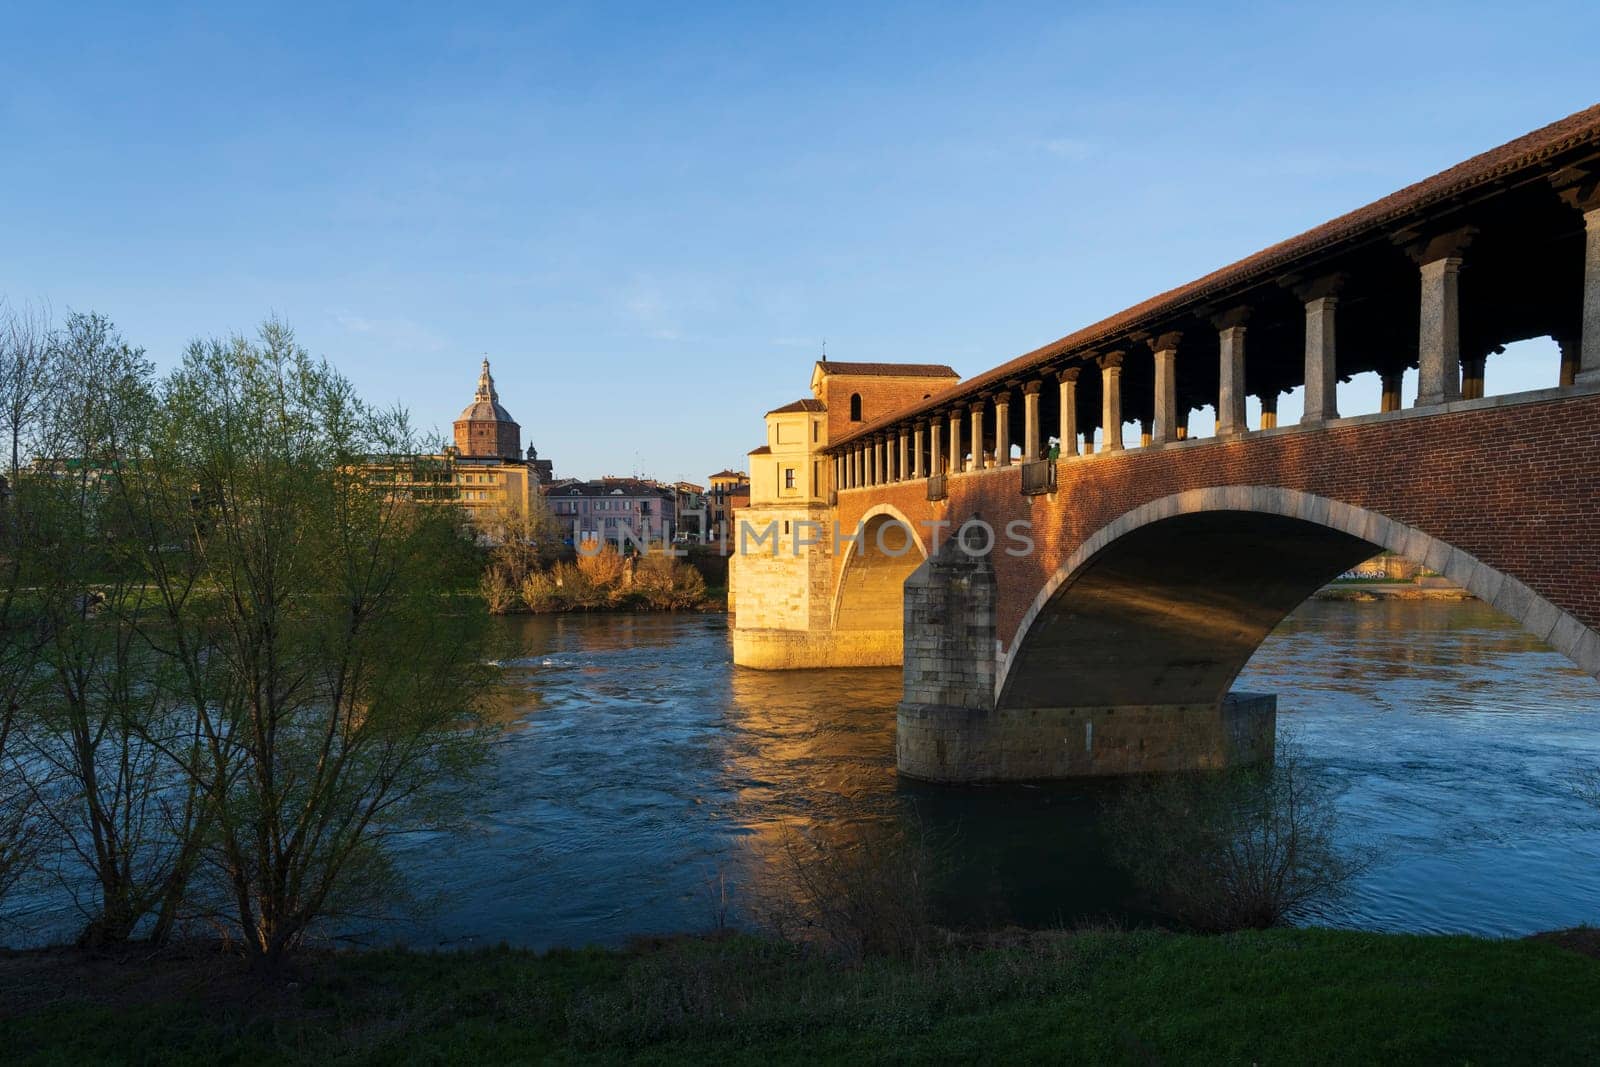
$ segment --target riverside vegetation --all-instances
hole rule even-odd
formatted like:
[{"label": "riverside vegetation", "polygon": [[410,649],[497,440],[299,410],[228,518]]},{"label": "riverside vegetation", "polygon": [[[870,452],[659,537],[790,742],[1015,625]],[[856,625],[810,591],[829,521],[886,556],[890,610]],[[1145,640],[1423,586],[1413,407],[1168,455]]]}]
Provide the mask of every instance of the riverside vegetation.
[{"label": "riverside vegetation", "polygon": [[709,594],[700,570],[660,545],[642,554],[625,556],[610,544],[586,545],[584,552],[564,548],[560,529],[541,500],[534,501],[527,512],[504,508],[487,520],[494,538],[477,587],[490,614],[615,610],[675,610],[715,608],[721,604]]},{"label": "riverside vegetation", "polygon": [[679,610],[711,607],[704,578],[694,566],[660,550],[626,558],[609,544],[591,552],[576,553],[574,559],[542,560],[531,542],[505,538],[490,551],[490,559],[480,581],[480,591],[490,613],[614,610]]},{"label": "riverside vegetation", "polygon": [[403,895],[385,847],[393,835],[449,822],[451,789],[485,757],[487,738],[476,707],[490,684],[484,612],[452,609],[451,594],[474,574],[476,551],[453,509],[412,505],[379,483],[368,458],[423,451],[401,411],[370,408],[328,364],[310,359],[281,322],[266,322],[257,337],[195,342],[165,379],[99,315],[74,314],[56,331],[39,316],[7,315],[2,398],[11,450],[9,487],[0,514],[0,938],[9,898],[30,882],[53,881],[73,897],[81,915],[80,946],[111,950],[137,940],[153,948],[196,933],[221,939],[263,972],[277,969],[331,920],[392,909]]}]

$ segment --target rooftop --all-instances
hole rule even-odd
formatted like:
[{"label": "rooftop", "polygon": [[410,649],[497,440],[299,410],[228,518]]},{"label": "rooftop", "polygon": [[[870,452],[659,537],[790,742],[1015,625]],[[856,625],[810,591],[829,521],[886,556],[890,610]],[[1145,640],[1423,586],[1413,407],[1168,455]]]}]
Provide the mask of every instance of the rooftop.
[{"label": "rooftop", "polygon": [[826,412],[826,405],[819,400],[808,398],[804,398],[771,410],[767,414],[780,414],[800,412]]},{"label": "rooftop", "polygon": [[959,378],[959,374],[950,366],[941,364],[907,363],[852,362],[820,360],[815,364],[818,370],[826,374],[926,378]]}]

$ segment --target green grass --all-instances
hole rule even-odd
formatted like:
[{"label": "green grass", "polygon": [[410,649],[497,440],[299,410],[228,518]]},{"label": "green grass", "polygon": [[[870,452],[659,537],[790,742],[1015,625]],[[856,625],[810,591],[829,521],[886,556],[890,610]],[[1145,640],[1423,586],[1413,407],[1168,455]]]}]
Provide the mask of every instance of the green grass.
[{"label": "green grass", "polygon": [[447,954],[384,952],[313,957],[284,979],[257,980],[212,957],[127,964],[22,956],[0,961],[0,1058],[39,1062],[489,1062],[509,1060],[796,1063],[813,1061],[1066,1060],[1105,1062],[1592,1062],[1600,1052],[1600,962],[1549,943],[1283,929],[1210,938],[1142,932],[1038,935],[1006,947],[950,949],[918,964],[878,960],[854,968],[786,946],[747,938],[675,942],[631,953],[490,951]]}]

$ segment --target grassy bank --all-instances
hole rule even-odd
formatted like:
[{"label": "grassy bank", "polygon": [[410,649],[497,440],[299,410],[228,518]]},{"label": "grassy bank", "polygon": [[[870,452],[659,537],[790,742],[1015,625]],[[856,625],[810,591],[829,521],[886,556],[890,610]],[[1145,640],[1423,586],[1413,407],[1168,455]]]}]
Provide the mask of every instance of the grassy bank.
[{"label": "grassy bank", "polygon": [[1208,938],[1147,932],[1025,935],[948,949],[920,963],[877,960],[852,969],[783,945],[746,938],[666,942],[625,953],[488,951],[451,954],[388,952],[311,956],[279,979],[255,979],[229,960],[205,953],[120,961],[61,951],[0,957],[0,1046],[7,1058],[47,1062],[324,1060],[474,1062],[514,1059],[788,1062],[808,1060],[1053,1059],[1130,1062],[1460,1061],[1464,1062],[1592,1061],[1600,1052],[1600,962],[1556,943],[1280,929]]}]

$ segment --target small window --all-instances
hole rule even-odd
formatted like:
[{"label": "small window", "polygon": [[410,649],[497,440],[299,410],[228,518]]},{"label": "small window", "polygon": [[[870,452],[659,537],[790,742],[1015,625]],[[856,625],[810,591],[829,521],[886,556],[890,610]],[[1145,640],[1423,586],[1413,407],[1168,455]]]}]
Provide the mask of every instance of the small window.
[{"label": "small window", "polygon": [[862,421],[862,402],[860,394],[856,393],[851,395],[850,406],[850,420],[857,422]]},{"label": "small window", "polygon": [[786,468],[784,474],[784,485],[785,489],[792,490],[796,488],[795,468]]},{"label": "small window", "polygon": [[816,443],[820,441],[820,421],[813,421],[813,442]]}]

